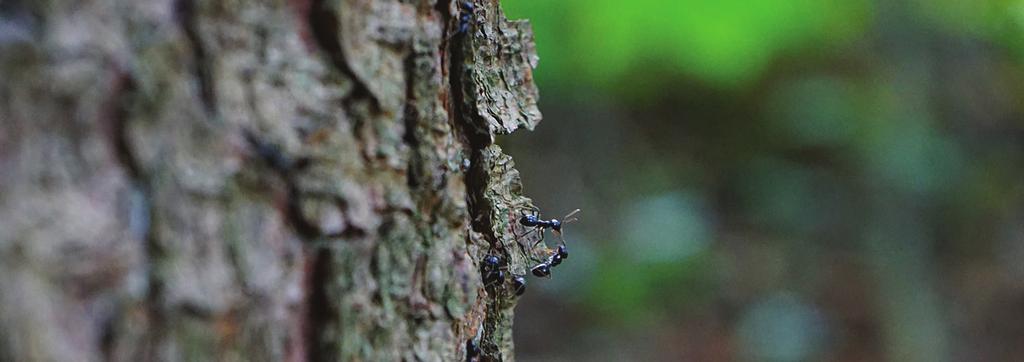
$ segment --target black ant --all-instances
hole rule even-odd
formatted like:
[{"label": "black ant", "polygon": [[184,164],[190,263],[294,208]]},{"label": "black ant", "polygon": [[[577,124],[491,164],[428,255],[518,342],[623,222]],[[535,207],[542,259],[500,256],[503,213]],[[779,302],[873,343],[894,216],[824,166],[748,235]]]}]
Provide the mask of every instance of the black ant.
[{"label": "black ant", "polygon": [[460,11],[458,28],[455,34],[463,34],[467,32],[469,28],[471,19],[475,8],[471,1],[461,1],[459,2],[461,11]]},{"label": "black ant", "polygon": [[[493,255],[489,255],[484,258],[481,270],[483,282],[485,287],[490,287],[504,284],[506,276],[506,272],[507,266],[503,266],[501,257]],[[515,276],[512,278],[515,295],[520,296],[525,292],[526,286],[526,279],[522,276]]]},{"label": "black ant", "polygon": [[526,281],[524,277],[522,276],[515,276],[517,277],[513,278],[513,282],[515,289],[515,293],[517,296],[521,296],[525,291],[526,287]]},{"label": "black ant", "polygon": [[564,238],[561,233],[563,224],[579,220],[574,216],[582,210],[576,209],[566,215],[562,220],[556,219],[544,220],[539,217],[539,214],[524,214],[519,220],[520,224],[527,227],[532,227],[541,231],[541,236],[533,245],[535,248],[543,239],[543,229],[548,228],[561,239],[561,243],[556,251],[543,262],[535,266],[531,270],[532,274],[539,277],[549,277],[551,272],[551,267],[561,264],[563,260],[568,258],[568,253]]},{"label": "black ant", "polygon": [[[445,40],[448,41],[455,37],[466,33],[469,29],[475,7],[471,1],[459,1],[459,7],[460,9],[458,18],[459,22],[456,31],[450,34]],[[464,164],[466,167],[468,170],[468,165]],[[466,160],[467,164],[468,160]]]},{"label": "black ant", "polygon": [[563,260],[568,258],[568,254],[567,249],[564,244],[559,246],[558,249],[545,261],[532,268],[531,271],[536,277],[549,277],[551,272],[551,268],[560,264]]},{"label": "black ant", "polygon": [[546,261],[538,265],[531,269],[531,271],[535,276],[540,277],[549,277],[551,272],[550,267],[550,263]]},{"label": "black ant", "polygon": [[481,275],[485,287],[504,284],[505,278],[505,272],[501,265],[502,258],[494,255],[489,255],[484,258],[482,267],[481,268]]},{"label": "black ant", "polygon": [[555,253],[551,256],[550,261],[551,266],[556,266],[560,264],[563,260],[568,258],[567,247],[563,244],[558,247]]},{"label": "black ant", "polygon": [[539,217],[539,213],[534,215],[525,214],[519,220],[520,224],[527,227],[533,227],[538,230],[541,230],[541,237],[534,243],[534,247],[543,240],[543,229],[548,228],[561,239],[563,246],[565,243],[564,239],[561,234],[562,226],[567,223],[573,222],[578,220],[578,218],[573,217],[582,210],[579,209],[575,209],[560,220],[556,219],[544,220]]}]

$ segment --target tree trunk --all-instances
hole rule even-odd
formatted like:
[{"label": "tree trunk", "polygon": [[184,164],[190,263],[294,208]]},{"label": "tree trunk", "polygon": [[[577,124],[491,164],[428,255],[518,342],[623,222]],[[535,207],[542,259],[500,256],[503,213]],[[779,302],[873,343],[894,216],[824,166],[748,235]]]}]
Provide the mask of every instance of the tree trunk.
[{"label": "tree trunk", "polygon": [[531,73],[536,61],[529,24],[506,21],[496,0],[476,0],[471,8],[455,1],[389,0],[143,0],[6,0],[0,6],[0,327],[0,360],[365,360],[465,360],[470,345],[480,346],[483,360],[512,359],[511,323],[516,297],[512,278],[485,288],[480,267],[484,255],[502,255],[512,275],[526,275],[529,264],[549,250],[517,238],[516,216],[533,206],[524,196],[512,160],[493,144],[495,135],[532,127],[540,120]]}]

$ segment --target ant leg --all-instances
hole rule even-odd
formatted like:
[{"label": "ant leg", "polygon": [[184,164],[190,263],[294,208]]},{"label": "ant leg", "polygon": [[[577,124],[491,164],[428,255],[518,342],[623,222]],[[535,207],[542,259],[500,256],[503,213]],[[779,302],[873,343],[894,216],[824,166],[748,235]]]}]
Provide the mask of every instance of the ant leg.
[{"label": "ant leg", "polygon": [[531,273],[537,277],[541,277],[550,278],[551,276],[551,265],[547,262],[543,262],[531,268]]},{"label": "ant leg", "polygon": [[566,245],[566,241],[565,241],[563,232],[559,231],[552,230],[552,233],[559,237],[561,246],[562,245]]},{"label": "ant leg", "polygon": [[522,234],[517,233],[515,229],[516,229],[516,225],[521,225],[524,227],[527,227],[521,223],[522,218],[526,217],[528,214],[521,212],[522,217],[518,218],[514,218],[514,210],[509,210],[510,216],[510,229],[516,240],[518,240],[527,234],[530,231],[527,231]]},{"label": "ant leg", "polygon": [[513,228],[513,233],[517,241],[522,238],[526,236],[530,233],[535,231],[539,228],[537,227],[532,227],[534,228],[528,230],[521,234],[517,234]]},{"label": "ant leg", "polygon": [[540,227],[535,227],[535,230],[539,231],[540,235],[540,237],[534,243],[531,247],[532,248],[536,248],[537,245],[544,241],[544,229]]},{"label": "ant leg", "polygon": [[[540,211],[535,207],[526,209],[533,213],[529,214],[525,212],[522,212],[522,217],[514,223],[522,224],[525,228],[527,225],[522,221],[528,217],[526,216],[531,216],[535,220],[540,218]],[[540,226],[534,225],[532,229],[521,234],[517,234],[516,237],[517,240],[525,236],[530,233],[542,228]],[[541,240],[543,239],[543,235],[541,235]]]},{"label": "ant leg", "polygon": [[502,266],[492,270],[485,274],[484,287],[488,288],[499,285],[504,284],[508,270],[508,266]]},{"label": "ant leg", "polygon": [[510,219],[509,227],[512,234],[514,235],[515,239],[518,239],[522,236],[516,232],[516,225],[519,224],[518,219],[516,219],[514,215],[514,211],[510,210],[509,211],[509,216],[510,214],[509,221]]},{"label": "ant leg", "polygon": [[[530,211],[530,215],[534,216],[535,218],[539,219],[541,214],[540,209],[534,206],[525,209],[529,211]],[[522,213],[523,217],[529,215],[525,212]]]}]

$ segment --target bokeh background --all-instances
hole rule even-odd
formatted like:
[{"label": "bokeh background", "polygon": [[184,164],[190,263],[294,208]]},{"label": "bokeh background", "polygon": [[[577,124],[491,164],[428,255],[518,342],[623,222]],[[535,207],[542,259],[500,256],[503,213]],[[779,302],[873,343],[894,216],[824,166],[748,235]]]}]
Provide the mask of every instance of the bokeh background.
[{"label": "bokeh background", "polygon": [[547,280],[532,279],[516,315],[517,356],[523,360],[633,360],[880,361],[1021,360],[1024,356],[1024,1],[1020,0],[556,0],[502,0],[508,16],[532,21],[541,62],[534,75],[541,91],[544,120],[534,133],[519,133],[498,140],[515,158],[527,192],[550,218],[580,207],[582,221],[565,227],[571,255]]}]

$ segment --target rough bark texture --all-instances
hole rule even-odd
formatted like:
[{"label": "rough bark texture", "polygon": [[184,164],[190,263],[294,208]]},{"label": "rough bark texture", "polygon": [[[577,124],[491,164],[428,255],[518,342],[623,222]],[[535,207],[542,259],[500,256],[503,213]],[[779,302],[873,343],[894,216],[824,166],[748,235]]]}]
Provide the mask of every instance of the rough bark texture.
[{"label": "rough bark texture", "polygon": [[479,263],[488,254],[504,255],[510,273],[521,276],[548,249],[515,238],[516,218],[532,204],[524,196],[512,160],[493,144],[494,136],[532,127],[540,120],[531,72],[536,61],[529,24],[506,21],[496,0],[475,0],[467,33],[458,32],[462,8],[456,1],[322,0],[223,1],[219,0],[25,0],[0,2],[0,327],[0,360],[388,360],[464,360],[467,339],[482,347],[485,359],[512,359],[511,322],[516,299],[511,283],[484,288]]}]

